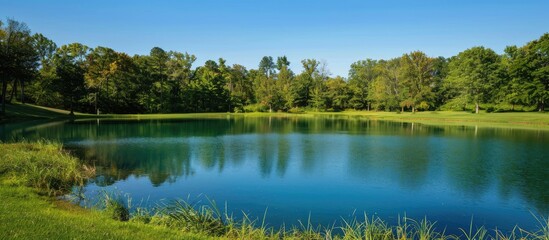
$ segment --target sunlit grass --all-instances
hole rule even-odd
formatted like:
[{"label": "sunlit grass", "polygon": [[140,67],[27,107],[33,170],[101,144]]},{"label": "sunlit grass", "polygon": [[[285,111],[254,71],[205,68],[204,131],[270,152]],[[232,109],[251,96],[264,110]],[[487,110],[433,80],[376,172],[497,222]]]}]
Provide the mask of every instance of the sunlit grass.
[{"label": "sunlit grass", "polygon": [[83,185],[86,179],[95,174],[95,168],[80,164],[79,160],[63,150],[61,144],[49,142],[44,140],[44,141],[1,144],[0,153],[0,174],[4,175],[4,179],[17,185],[18,184],[32,187],[48,195],[60,195],[68,192],[76,185]]}]

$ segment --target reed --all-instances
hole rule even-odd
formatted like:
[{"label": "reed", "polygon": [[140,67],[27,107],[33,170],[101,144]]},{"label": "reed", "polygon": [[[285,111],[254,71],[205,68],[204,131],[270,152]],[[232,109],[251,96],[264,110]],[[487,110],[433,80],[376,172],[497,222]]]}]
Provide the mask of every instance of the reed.
[{"label": "reed", "polygon": [[116,192],[110,192],[104,191],[102,195],[104,210],[104,212],[108,214],[112,219],[120,221],[128,221],[130,218],[130,214],[129,209],[124,202],[124,201],[120,195],[115,193]]},{"label": "reed", "polygon": [[487,229],[483,226],[477,227],[473,231],[474,227],[473,220],[472,218],[468,230],[461,228],[460,227],[460,231],[464,234],[460,237],[460,239],[473,240],[483,240],[488,238],[489,237]]},{"label": "reed", "polygon": [[223,239],[261,239],[268,240],[289,239],[326,240],[391,240],[395,239],[402,240],[438,240],[455,239],[482,240],[486,239],[501,240],[532,239],[549,240],[549,218],[534,216],[539,224],[539,230],[531,232],[515,227],[511,232],[505,233],[496,229],[492,233],[483,226],[475,226],[472,218],[467,229],[460,228],[461,234],[457,235],[446,234],[446,229],[438,230],[436,222],[432,222],[425,218],[418,220],[399,216],[397,225],[392,226],[381,218],[364,214],[363,218],[353,217],[349,219],[343,219],[338,223],[327,227],[313,224],[310,214],[306,221],[298,221],[297,225],[287,228],[283,225],[277,229],[266,224],[267,214],[267,209],[261,218],[254,219],[244,212],[242,219],[237,219],[227,212],[227,204],[224,212],[220,211],[215,202],[206,198],[206,203],[202,205],[203,201],[198,198],[192,201],[187,198],[187,200],[178,200],[160,205],[154,211],[138,208],[131,216],[130,221],[153,225],[158,225],[188,233]]}]

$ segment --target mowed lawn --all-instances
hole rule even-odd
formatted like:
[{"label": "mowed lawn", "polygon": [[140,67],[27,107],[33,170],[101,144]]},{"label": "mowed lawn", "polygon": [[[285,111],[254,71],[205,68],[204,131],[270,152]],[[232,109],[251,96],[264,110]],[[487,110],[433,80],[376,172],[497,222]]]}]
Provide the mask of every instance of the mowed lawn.
[{"label": "mowed lawn", "polygon": [[0,188],[0,198],[2,202],[0,206],[0,239],[210,239],[210,238],[186,233],[162,227],[131,222],[122,222],[113,220],[99,212],[81,208],[67,202],[54,200],[48,197],[41,197],[30,188],[9,186],[2,184]]},{"label": "mowed lawn", "polygon": [[363,117],[374,120],[383,120],[407,122],[416,122],[425,124],[444,125],[461,125],[485,127],[500,127],[523,128],[534,128],[549,129],[549,114],[537,112],[516,112],[494,113],[488,113],[482,112],[478,114],[464,112],[442,111],[419,112],[413,113],[407,112],[403,113],[385,112],[372,112],[358,111],[354,112],[350,111],[349,112],[331,113],[314,113],[315,116],[331,115],[336,116],[359,117]]}]

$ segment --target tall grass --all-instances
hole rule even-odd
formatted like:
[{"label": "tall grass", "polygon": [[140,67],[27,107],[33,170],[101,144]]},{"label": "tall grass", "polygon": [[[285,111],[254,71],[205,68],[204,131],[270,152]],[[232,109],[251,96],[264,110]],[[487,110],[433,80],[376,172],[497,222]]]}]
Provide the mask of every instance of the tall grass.
[{"label": "tall grass", "polygon": [[388,225],[388,224],[381,219],[376,217],[369,218],[365,213],[363,221],[355,218],[351,220],[342,220],[344,225],[340,228],[343,232],[343,239],[360,239],[371,240],[376,239],[385,240],[394,239],[393,231]]},{"label": "tall grass", "polygon": [[169,217],[172,221],[172,225],[186,232],[201,232],[215,236],[220,236],[226,233],[227,231],[226,225],[220,211],[214,203],[201,205],[195,204],[190,204],[189,202],[181,200],[175,200],[172,204],[168,204],[161,208],[161,214]]},{"label": "tall grass", "polygon": [[102,195],[102,199],[101,203],[104,210],[112,219],[120,221],[129,221],[130,217],[129,207],[126,207],[125,203],[120,195],[114,192],[110,192],[104,191]]},{"label": "tall grass", "polygon": [[206,204],[199,198],[192,201],[187,198],[187,200],[178,200],[161,204],[153,210],[146,210],[138,207],[131,215],[130,221],[134,221],[152,225],[158,225],[184,232],[226,239],[263,239],[267,240],[290,239],[325,240],[409,240],[435,240],[456,239],[479,240],[491,239],[498,240],[532,239],[549,240],[549,218],[535,217],[539,223],[539,230],[530,232],[516,226],[511,232],[503,232],[497,229],[491,231],[482,226],[475,226],[473,220],[466,229],[459,229],[462,233],[456,235],[446,234],[446,229],[438,227],[436,222],[432,222],[425,218],[418,220],[399,216],[397,225],[390,225],[381,218],[364,214],[362,218],[353,217],[349,219],[342,219],[339,223],[328,226],[314,225],[310,217],[304,222],[299,220],[297,225],[288,228],[284,225],[278,228],[266,225],[267,210],[261,219],[253,219],[244,212],[241,219],[234,218],[232,214],[228,214],[226,205],[223,213],[214,202],[206,198]]},{"label": "tall grass", "polygon": [[63,150],[61,144],[43,140],[35,142],[0,143],[0,175],[4,177],[5,181],[9,182],[13,185],[23,185],[35,188],[45,194],[53,196],[68,193],[74,186],[83,185],[86,179],[95,174],[95,169],[81,164],[78,159],[72,156],[67,152]]},{"label": "tall grass", "polygon": [[462,228],[460,228],[460,230],[463,234],[462,237],[463,239],[472,240],[482,240],[487,239],[488,235],[488,230],[482,226],[481,227],[477,227],[474,231],[473,228],[473,219],[471,219],[470,225],[468,229],[466,230]]}]

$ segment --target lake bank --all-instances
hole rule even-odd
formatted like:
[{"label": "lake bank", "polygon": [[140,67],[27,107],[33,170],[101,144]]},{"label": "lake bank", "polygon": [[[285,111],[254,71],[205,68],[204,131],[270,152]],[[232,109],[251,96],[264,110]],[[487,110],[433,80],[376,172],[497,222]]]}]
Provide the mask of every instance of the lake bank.
[{"label": "lake bank", "polygon": [[0,123],[10,123],[23,121],[43,119],[48,120],[79,120],[102,119],[144,119],[196,119],[213,118],[215,119],[237,117],[251,117],[304,118],[320,117],[327,118],[375,120],[401,122],[417,123],[431,125],[468,126],[486,128],[507,128],[541,130],[549,130],[549,113],[531,112],[518,112],[490,113],[482,112],[478,114],[466,112],[440,111],[416,112],[415,113],[407,112],[400,113],[392,112],[360,111],[328,112],[281,113],[262,113],[258,112],[250,113],[184,113],[162,114],[104,114],[98,115],[77,113],[73,116],[69,116],[69,112],[65,110],[56,109],[26,104],[9,104],[7,107],[8,118],[0,121]]},{"label": "lake bank", "polygon": [[103,213],[95,210],[85,209],[58,198],[59,195],[66,194],[72,187],[91,175],[89,168],[84,167],[74,158],[61,149],[59,144],[43,142],[29,142],[8,144],[0,142],[0,197],[2,201],[0,208],[0,239],[153,239],[157,238],[168,239],[210,239],[206,237],[156,226],[116,221],[111,219]]}]

